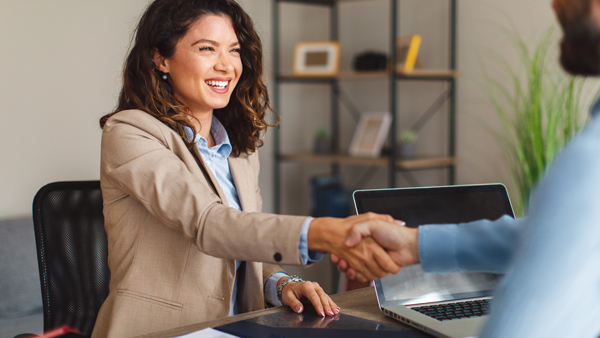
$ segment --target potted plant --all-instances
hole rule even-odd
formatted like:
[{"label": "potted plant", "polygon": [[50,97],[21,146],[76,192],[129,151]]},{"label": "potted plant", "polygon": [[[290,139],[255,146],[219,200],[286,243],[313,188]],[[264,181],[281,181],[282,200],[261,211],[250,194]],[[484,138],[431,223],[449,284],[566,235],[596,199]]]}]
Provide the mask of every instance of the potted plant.
[{"label": "potted plant", "polygon": [[326,128],[319,128],[315,135],[314,147],[313,151],[317,154],[330,154],[332,151],[331,140],[329,136],[328,132]]},{"label": "potted plant", "polygon": [[522,37],[516,35],[514,46],[520,57],[520,63],[514,65],[501,58],[496,59],[511,78],[508,85],[495,78],[486,74],[485,79],[489,96],[502,123],[502,132],[500,136],[506,145],[511,178],[516,187],[518,194],[516,209],[518,214],[525,214],[530,193],[554,157],[571,138],[584,126],[586,119],[581,117],[587,115],[581,102],[587,98],[583,94],[584,79],[574,77],[567,74],[557,65],[557,51],[551,47],[558,45],[557,38],[552,27],[538,42],[525,41]]},{"label": "potted plant", "polygon": [[404,159],[414,158],[416,154],[416,142],[418,138],[417,132],[409,129],[410,130],[404,130],[400,132],[398,138],[397,157]]}]

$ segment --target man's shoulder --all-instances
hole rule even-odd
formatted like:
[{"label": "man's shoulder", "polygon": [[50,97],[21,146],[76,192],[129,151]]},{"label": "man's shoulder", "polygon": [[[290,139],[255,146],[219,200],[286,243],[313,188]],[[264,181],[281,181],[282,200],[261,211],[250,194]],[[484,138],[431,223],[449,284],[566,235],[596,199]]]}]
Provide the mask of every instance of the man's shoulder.
[{"label": "man's shoulder", "polygon": [[549,166],[545,176],[539,183],[532,198],[532,204],[534,200],[542,201],[547,206],[555,203],[554,208],[564,207],[565,200],[575,204],[584,205],[586,200],[594,200],[600,188],[600,119],[596,121],[592,120],[584,130],[572,139],[556,157]]},{"label": "man's shoulder", "polygon": [[562,164],[566,165],[569,164],[575,169],[584,169],[580,166],[600,166],[600,118],[591,119],[587,126],[567,144],[563,150],[555,159],[559,165]]}]

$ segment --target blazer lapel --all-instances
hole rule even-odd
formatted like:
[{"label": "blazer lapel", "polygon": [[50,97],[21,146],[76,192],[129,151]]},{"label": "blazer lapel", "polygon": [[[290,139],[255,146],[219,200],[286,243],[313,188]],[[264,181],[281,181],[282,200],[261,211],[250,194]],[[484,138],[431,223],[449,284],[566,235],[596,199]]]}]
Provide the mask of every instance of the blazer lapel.
[{"label": "blazer lapel", "polygon": [[234,183],[239,197],[242,210],[249,212],[256,212],[255,190],[252,178],[252,170],[248,163],[247,159],[243,154],[238,157],[229,156],[229,164]]},{"label": "blazer lapel", "polygon": [[196,157],[201,168],[205,175],[207,175],[209,178],[214,190],[215,190],[222,201],[224,205],[229,206],[226,196],[224,192],[220,186],[217,179],[214,176],[211,170],[207,167],[202,158],[200,151],[197,146],[193,146],[193,153]]}]

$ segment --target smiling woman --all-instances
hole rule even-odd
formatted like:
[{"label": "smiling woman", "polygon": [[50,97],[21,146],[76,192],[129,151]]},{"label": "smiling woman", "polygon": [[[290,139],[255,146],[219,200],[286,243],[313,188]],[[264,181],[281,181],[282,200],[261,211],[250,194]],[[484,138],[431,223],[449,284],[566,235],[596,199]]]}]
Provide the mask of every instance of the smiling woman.
[{"label": "smiling woman", "polygon": [[111,275],[109,295],[100,310],[93,333],[95,337],[119,337],[139,335],[263,308],[267,304],[271,306],[286,305],[299,313],[303,311],[303,300],[323,316],[339,314],[339,309],[318,284],[288,276],[278,264],[305,265],[321,258],[319,251],[330,251],[345,259],[366,278],[373,279],[399,269],[386,252],[371,239],[356,248],[347,248],[343,243],[350,228],[356,224],[378,220],[391,222],[391,217],[371,214],[341,219],[260,214],[262,203],[258,182],[259,170],[257,148],[262,145],[261,134],[269,125],[264,119],[269,106],[268,92],[262,81],[263,70],[261,42],[248,16],[234,0],[154,0],[140,19],[133,45],[124,65],[123,84],[116,110],[102,118],[101,182]]},{"label": "smiling woman", "polygon": [[[227,54],[231,65],[237,65],[234,83],[222,89],[226,97],[223,105],[213,107],[215,115],[228,131],[236,128],[236,133],[230,134],[233,156],[245,152],[252,152],[263,144],[259,134],[271,125],[265,121],[266,112],[269,108],[269,100],[267,90],[262,80],[263,66],[262,44],[253,26],[252,19],[233,1],[223,1],[220,9],[211,1],[192,1],[176,7],[173,1],[155,1],[148,8],[141,19],[138,26],[133,46],[125,64],[123,77],[124,83],[116,109],[101,119],[100,123],[102,128],[109,117],[120,111],[130,109],[140,109],[155,117],[176,131],[183,139],[190,149],[194,143],[186,137],[185,126],[191,128],[194,133],[202,130],[200,121],[177,93],[176,80],[181,86],[183,79],[174,79],[164,67],[167,62],[177,63],[176,59],[206,58],[210,55],[219,55],[219,62],[223,62],[221,51],[218,47],[230,49]],[[197,79],[201,81],[231,81],[219,78],[220,74],[215,78]],[[209,66],[203,63],[195,67],[194,74]],[[197,20],[207,14],[212,14],[208,20]],[[204,131],[210,130],[210,118]],[[195,83],[188,91],[200,85]],[[242,64],[246,71],[242,74]],[[234,100],[228,101],[233,94]],[[223,45],[217,45],[222,39]]]},{"label": "smiling woman", "polygon": [[207,140],[209,147],[214,145],[214,141],[210,134],[210,129],[213,110],[225,108],[228,104],[232,93],[237,84],[242,73],[242,64],[240,54],[240,46],[230,18],[222,15],[204,15],[193,23],[186,34],[177,42],[174,54],[168,57],[161,55],[157,48],[153,51],[153,58],[157,69],[166,75],[173,89],[175,98],[184,105],[193,117],[192,122],[195,130],[200,131],[200,135]]}]

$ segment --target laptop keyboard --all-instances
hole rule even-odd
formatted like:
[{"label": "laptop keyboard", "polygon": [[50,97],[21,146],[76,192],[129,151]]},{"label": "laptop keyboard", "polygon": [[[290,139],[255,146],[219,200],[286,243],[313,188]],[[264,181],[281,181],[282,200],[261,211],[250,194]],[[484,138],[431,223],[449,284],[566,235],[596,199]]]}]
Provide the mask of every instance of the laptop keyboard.
[{"label": "laptop keyboard", "polygon": [[479,300],[462,302],[439,304],[426,306],[412,307],[411,309],[441,321],[460,319],[462,318],[479,317],[488,313],[488,308],[490,299]]}]

